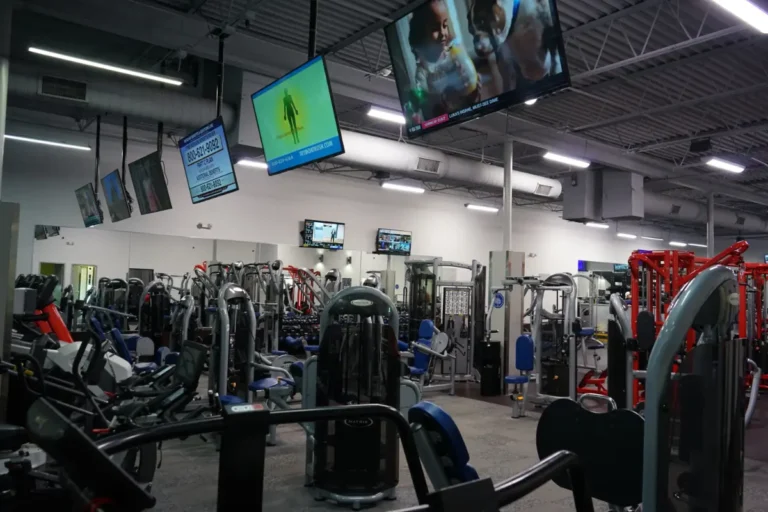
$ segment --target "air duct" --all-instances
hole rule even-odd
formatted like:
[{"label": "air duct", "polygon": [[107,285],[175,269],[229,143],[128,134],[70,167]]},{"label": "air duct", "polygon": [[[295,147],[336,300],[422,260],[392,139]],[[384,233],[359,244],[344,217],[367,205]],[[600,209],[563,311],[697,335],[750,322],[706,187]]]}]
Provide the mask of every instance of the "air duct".
[{"label": "air duct", "polygon": [[[706,224],[707,220],[707,209],[706,205],[689,200],[660,195],[645,191],[645,216],[661,217],[693,223]],[[768,232],[768,220],[762,218],[755,215],[722,208],[715,208],[715,223],[716,227],[728,228],[747,233],[763,233]]]},{"label": "air duct", "polygon": [[[503,171],[501,167],[450,155],[438,150],[344,130],[342,134],[345,150],[344,154],[332,159],[333,162],[353,167],[393,173],[424,181],[439,181],[446,184],[488,189],[503,189]],[[512,182],[512,190],[549,198],[558,198],[562,190],[561,182],[552,179],[518,171],[513,171]]]},{"label": "air duct", "polygon": [[[66,80],[69,84],[78,83],[85,100],[78,98],[67,99],[46,93],[42,86],[45,82],[42,74],[14,62],[13,71],[9,76],[8,96],[28,100],[23,107],[47,112],[69,106],[81,114],[88,109],[94,113],[105,113],[165,123],[170,126],[185,127],[191,129],[197,128],[211,121],[216,115],[215,101],[185,94],[159,86],[137,84],[130,80],[118,81],[92,77],[84,78],[72,72],[62,73],[50,73],[53,77]],[[235,111],[230,105],[224,104],[222,108],[222,117],[227,128],[233,126]]]}]

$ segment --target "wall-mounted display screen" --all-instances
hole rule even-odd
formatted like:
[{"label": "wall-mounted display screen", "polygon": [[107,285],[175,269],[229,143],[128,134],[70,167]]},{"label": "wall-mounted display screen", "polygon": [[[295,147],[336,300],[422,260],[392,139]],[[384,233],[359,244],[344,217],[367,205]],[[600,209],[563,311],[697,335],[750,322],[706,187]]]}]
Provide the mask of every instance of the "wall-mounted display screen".
[{"label": "wall-mounted display screen", "polygon": [[629,264],[614,264],[613,266],[613,270],[615,273],[626,272],[627,272],[629,268]]},{"label": "wall-mounted display screen", "polygon": [[35,225],[34,232],[34,238],[37,240],[45,240],[48,236],[46,230],[46,226],[40,225]]},{"label": "wall-mounted display screen", "polygon": [[90,182],[75,191],[78,204],[85,227],[91,227],[102,223],[103,221],[101,214],[98,207],[93,186]]},{"label": "wall-mounted display screen", "polygon": [[269,175],[273,175],[344,153],[344,148],[340,133],[324,59],[321,55],[311,60],[251,96]]},{"label": "wall-mounted display screen", "polygon": [[60,232],[60,226],[44,226],[47,237],[50,237],[59,236]]},{"label": "wall-mounted display screen", "polygon": [[345,224],[307,219],[304,224],[304,230],[302,234],[303,242],[303,247],[318,248],[323,248],[333,250],[338,250],[343,249],[345,232]]},{"label": "wall-mounted display screen", "polygon": [[126,219],[130,217],[130,211],[124,187],[119,171],[117,169],[108,174],[101,180],[108,211],[112,222],[118,222]]},{"label": "wall-mounted display screen", "polygon": [[154,152],[129,164],[135,197],[142,215],[167,210],[172,208],[162,162],[158,152]]},{"label": "wall-mounted display screen", "polygon": [[230,156],[225,130],[221,118],[217,118],[179,141],[179,147],[193,204],[215,198],[238,190],[238,184]]},{"label": "wall-mounted display screen", "polygon": [[379,228],[377,233],[376,246],[376,253],[384,254],[410,256],[411,252],[412,238],[412,233],[409,231],[396,230],[392,229]]},{"label": "wall-mounted display screen", "polygon": [[414,137],[475,118],[569,86],[570,80],[555,0],[428,0],[410,13],[387,27],[386,34],[395,78],[409,136]]}]

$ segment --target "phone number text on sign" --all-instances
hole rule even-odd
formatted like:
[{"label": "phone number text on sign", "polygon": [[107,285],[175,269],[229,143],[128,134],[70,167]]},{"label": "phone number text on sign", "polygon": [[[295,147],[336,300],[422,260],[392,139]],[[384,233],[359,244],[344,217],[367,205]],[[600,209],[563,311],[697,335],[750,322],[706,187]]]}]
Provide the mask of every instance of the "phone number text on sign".
[{"label": "phone number text on sign", "polygon": [[221,138],[218,134],[213,133],[211,138],[200,143],[187,151],[185,157],[187,165],[191,165],[202,159],[210,156],[222,150],[223,150],[223,144]]}]

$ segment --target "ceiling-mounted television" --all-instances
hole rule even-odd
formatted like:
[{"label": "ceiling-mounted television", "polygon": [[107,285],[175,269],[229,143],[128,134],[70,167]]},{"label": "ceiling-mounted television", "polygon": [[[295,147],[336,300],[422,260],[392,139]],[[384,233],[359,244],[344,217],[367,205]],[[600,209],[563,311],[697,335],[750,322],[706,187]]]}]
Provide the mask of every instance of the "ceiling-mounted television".
[{"label": "ceiling-mounted television", "polygon": [[118,222],[126,219],[130,217],[130,207],[128,203],[123,182],[120,175],[120,171],[116,169],[102,178],[102,188],[106,199],[107,207],[112,222]]},{"label": "ceiling-mounted television", "polygon": [[428,0],[407,15],[395,21],[385,29],[392,66],[409,137],[414,137],[475,118],[570,86],[562,34],[555,0]]},{"label": "ceiling-mounted television", "polygon": [[302,65],[266,87],[252,94],[252,101],[269,175],[274,175],[344,153],[344,148],[339,128],[325,62],[321,55]]},{"label": "ceiling-mounted television", "polygon": [[382,228],[379,228],[377,232],[376,245],[376,253],[381,254],[411,256],[412,234],[410,231],[406,231]]},{"label": "ceiling-mounted television", "polygon": [[162,162],[158,152],[154,152],[129,164],[129,168],[134,188],[134,193],[141,215],[167,210],[172,208]]},{"label": "ceiling-mounted television", "polygon": [[344,248],[345,224],[307,219],[304,223],[304,229],[302,233],[302,246],[312,248],[322,248],[332,250],[340,250]]},{"label": "ceiling-mounted television", "polygon": [[91,182],[75,190],[78,204],[85,227],[88,228],[103,223],[103,218],[98,206],[93,186]]},{"label": "ceiling-mounted television", "polygon": [[225,131],[221,118],[217,118],[179,141],[179,146],[192,201],[194,204],[218,197],[238,190],[238,184],[232,163]]}]

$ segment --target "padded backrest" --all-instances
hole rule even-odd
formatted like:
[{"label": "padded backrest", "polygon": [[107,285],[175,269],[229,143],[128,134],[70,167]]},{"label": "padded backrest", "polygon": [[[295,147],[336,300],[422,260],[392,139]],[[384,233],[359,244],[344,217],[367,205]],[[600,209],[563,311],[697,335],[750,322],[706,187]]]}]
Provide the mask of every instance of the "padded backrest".
[{"label": "padded backrest", "polygon": [[535,353],[534,341],[530,335],[521,335],[517,338],[515,346],[516,356],[515,366],[517,370],[531,372],[534,368],[534,351]]},{"label": "padded backrest", "polygon": [[[413,351],[414,356],[413,359],[413,367],[426,370],[428,367],[431,355],[425,353],[415,349]],[[426,339],[419,339],[416,343],[420,344],[427,347],[431,347],[431,342]]]},{"label": "padded backrest", "polygon": [[[642,501],[644,419],[632,410],[620,409],[602,413],[591,412],[571,399],[563,398],[553,402],[542,413],[537,427],[536,440],[538,455],[543,459],[561,450],[568,450],[578,455],[580,464],[583,468],[593,498],[623,507],[634,506]],[[553,479],[560,487],[571,489],[570,480],[567,474],[561,474]]]},{"label": "padded backrest", "polygon": [[426,319],[421,321],[418,332],[419,339],[430,340],[432,339],[434,332],[434,323],[430,320]]},{"label": "padded backrest", "polygon": [[636,321],[637,339],[639,349],[645,351],[650,351],[656,339],[656,331],[655,320],[652,313],[648,311],[639,311]]},{"label": "padded backrest", "polygon": [[103,342],[107,339],[101,323],[95,316],[91,316],[90,319],[91,326],[93,330],[97,335],[99,341]]},{"label": "padded backrest", "polygon": [[118,353],[118,355],[130,363],[132,363],[133,359],[124,338],[123,337],[121,332],[117,328],[113,328],[110,332],[115,347]]},{"label": "padded backrest", "polygon": [[457,426],[449,414],[434,403],[423,401],[410,408],[408,414],[409,423],[420,425],[426,432],[430,440],[431,446],[441,463],[449,483],[451,485],[478,479],[478,474],[469,463],[470,458],[463,438]]}]

